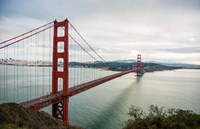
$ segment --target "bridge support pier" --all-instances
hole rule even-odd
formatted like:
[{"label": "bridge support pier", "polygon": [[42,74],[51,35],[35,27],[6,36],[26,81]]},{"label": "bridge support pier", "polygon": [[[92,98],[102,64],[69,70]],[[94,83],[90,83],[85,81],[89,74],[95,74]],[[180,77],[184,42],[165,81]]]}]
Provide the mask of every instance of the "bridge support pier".
[{"label": "bridge support pier", "polygon": [[[63,96],[62,100],[58,103],[52,105],[52,116],[53,116],[58,119],[62,119],[65,124],[68,125],[69,125],[68,110],[69,97],[68,96],[68,84],[69,80],[68,79],[68,61],[69,63],[68,54],[69,56],[68,47],[69,46],[68,39],[68,21],[67,19],[64,21],[60,22],[54,21],[54,27],[53,52],[53,56],[52,75],[52,92],[53,94],[58,92],[58,79],[62,79],[63,81]],[[58,70],[58,64],[61,63],[57,60],[62,59],[63,61],[63,65],[60,67],[63,67],[61,71]],[[61,28],[61,26],[64,30],[64,35],[58,35],[58,28]],[[63,44],[64,49],[62,52],[58,51],[58,46],[60,43]]]}]

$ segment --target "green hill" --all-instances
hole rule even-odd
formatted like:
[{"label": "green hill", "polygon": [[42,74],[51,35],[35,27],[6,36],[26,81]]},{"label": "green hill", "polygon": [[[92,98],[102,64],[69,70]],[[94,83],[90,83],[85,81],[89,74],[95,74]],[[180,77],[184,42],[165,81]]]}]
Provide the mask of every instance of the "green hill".
[{"label": "green hill", "polygon": [[[100,68],[116,71],[122,71],[132,69],[135,64],[136,63],[131,63],[115,62],[108,62],[102,63],[104,62],[92,63],[86,63],[74,62],[70,62],[69,65],[71,67],[79,67],[96,68]],[[144,72],[151,72],[156,71],[171,70],[180,69],[181,67],[165,66],[160,64],[152,63],[142,63],[143,69],[144,67]]]}]

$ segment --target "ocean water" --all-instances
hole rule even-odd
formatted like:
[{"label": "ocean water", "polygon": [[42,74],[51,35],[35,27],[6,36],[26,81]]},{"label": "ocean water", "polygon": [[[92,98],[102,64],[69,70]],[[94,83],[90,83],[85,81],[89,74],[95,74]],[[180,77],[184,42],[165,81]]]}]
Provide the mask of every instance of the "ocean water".
[{"label": "ocean water", "polygon": [[[169,108],[176,108],[189,109],[194,111],[200,114],[200,70],[190,70],[180,69],[182,70],[166,71],[161,71],[149,73],[145,73],[141,78],[136,77],[134,73],[129,74],[118,78],[103,84],[99,86],[77,95],[70,98],[69,105],[69,113],[70,123],[74,125],[79,125],[84,127],[88,129],[121,129],[125,125],[124,122],[129,118],[127,114],[130,105],[134,105],[140,107],[146,111],[151,104],[162,106]],[[2,68],[6,66],[0,66],[0,102],[18,102],[25,101],[31,98],[50,91],[51,78],[48,76],[51,74],[48,67],[37,67],[38,71],[36,77],[36,72],[34,67],[30,68],[18,67],[18,84],[21,83],[21,85],[17,85],[17,81],[12,74],[16,73],[17,69],[12,66],[7,66],[7,68],[9,75],[5,77],[5,72]],[[73,85],[74,80],[78,74],[82,74],[82,76],[84,71],[84,77],[78,81],[83,82],[95,76],[90,74],[93,69],[86,68],[81,72],[76,72],[79,68],[71,68],[69,73],[73,75],[70,78],[70,84]],[[97,69],[98,77],[116,73],[116,72]],[[51,114],[51,106],[43,110]],[[26,75],[27,70],[33,71]],[[46,71],[44,75],[41,71]],[[28,75],[28,79],[23,77]],[[6,77],[9,77],[6,82]],[[37,80],[39,76],[41,79]]]}]

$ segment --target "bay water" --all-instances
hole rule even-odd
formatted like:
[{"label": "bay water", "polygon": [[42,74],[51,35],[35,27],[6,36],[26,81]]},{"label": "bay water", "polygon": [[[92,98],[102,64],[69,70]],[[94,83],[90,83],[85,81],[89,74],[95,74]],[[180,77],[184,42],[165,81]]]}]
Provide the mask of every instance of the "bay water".
[{"label": "bay water", "polygon": [[[118,78],[103,84],[84,92],[70,98],[69,105],[69,113],[70,123],[73,125],[79,125],[89,129],[121,129],[125,124],[124,122],[129,118],[127,114],[129,107],[132,105],[138,106],[147,111],[149,106],[153,104],[154,105],[163,106],[167,108],[177,108],[193,110],[195,112],[200,113],[200,70],[192,70],[180,69],[182,70],[164,71],[159,71],[150,73],[146,73],[141,77],[135,76],[135,73],[131,73]],[[43,94],[48,94],[51,90],[51,69],[47,67],[33,67],[17,66],[17,68],[13,66],[6,66],[0,65],[0,103],[9,102],[22,102]],[[70,68],[70,74],[73,75],[70,79],[70,84],[72,85],[78,75],[84,73],[84,77],[81,78],[79,83],[89,81],[94,75],[91,74],[94,70],[90,68],[82,68],[82,72],[76,72],[79,68]],[[112,71],[97,69],[95,73],[98,73],[97,78],[116,73],[117,72]],[[43,110],[51,114],[51,107],[48,107]],[[17,77],[13,76],[17,74]]]}]

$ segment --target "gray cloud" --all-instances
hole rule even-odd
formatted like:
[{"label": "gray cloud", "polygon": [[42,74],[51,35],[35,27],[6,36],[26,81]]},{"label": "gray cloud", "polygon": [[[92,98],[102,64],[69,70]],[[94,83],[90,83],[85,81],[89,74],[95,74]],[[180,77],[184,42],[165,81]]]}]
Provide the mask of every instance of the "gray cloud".
[{"label": "gray cloud", "polygon": [[19,1],[11,0],[7,1],[1,1],[0,18],[0,31],[1,37],[8,38],[27,30],[38,26],[55,19],[62,20],[67,17],[91,45],[107,60],[122,59],[133,58],[133,54],[142,53],[144,60],[171,61],[177,60],[181,62],[200,64],[200,37],[199,39],[200,31],[200,0],[128,0],[124,1],[120,0],[77,0],[79,1],[61,0],[52,1],[46,0],[41,1],[37,0],[32,1],[20,0]]},{"label": "gray cloud", "polygon": [[156,49],[159,51],[163,51],[177,53],[181,53],[185,54],[190,53],[200,53],[200,47],[189,47],[185,48],[178,48],[164,49]]}]

